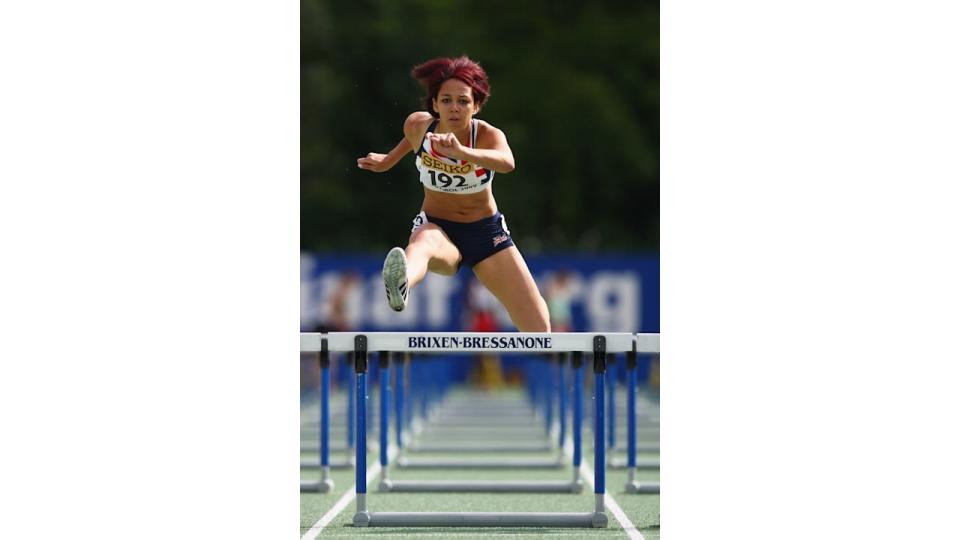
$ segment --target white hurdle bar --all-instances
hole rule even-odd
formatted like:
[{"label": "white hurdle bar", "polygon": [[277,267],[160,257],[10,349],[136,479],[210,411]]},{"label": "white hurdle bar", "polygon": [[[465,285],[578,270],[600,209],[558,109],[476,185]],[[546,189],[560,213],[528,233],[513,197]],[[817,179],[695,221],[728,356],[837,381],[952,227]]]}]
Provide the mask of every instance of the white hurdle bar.
[{"label": "white hurdle bar", "polygon": [[[597,403],[604,403],[604,388],[603,375],[606,369],[606,353],[624,352],[659,353],[659,334],[597,333],[437,333],[348,332],[344,333],[300,333],[301,352],[319,351],[354,352],[357,396],[366,395],[367,351],[451,353],[488,352],[593,352],[595,377],[594,398]],[[438,527],[476,526],[481,527],[606,527],[608,522],[604,507],[605,482],[604,431],[604,407],[595,407],[596,419],[594,469],[595,508],[593,512],[575,513],[475,512],[370,512],[367,507],[366,492],[366,428],[365,407],[357,407],[356,474],[356,512],[353,518],[353,526]],[[385,468],[383,480],[387,480]]]}]

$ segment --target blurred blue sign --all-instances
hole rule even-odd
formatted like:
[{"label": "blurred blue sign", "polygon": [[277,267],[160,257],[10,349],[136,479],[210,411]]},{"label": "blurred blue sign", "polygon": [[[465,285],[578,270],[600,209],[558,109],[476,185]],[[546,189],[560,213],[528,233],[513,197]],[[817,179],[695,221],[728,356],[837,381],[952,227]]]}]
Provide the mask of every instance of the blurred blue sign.
[{"label": "blurred blue sign", "polygon": [[[383,257],[301,253],[301,331],[311,331],[323,328],[329,331],[422,331],[515,330],[502,306],[479,284],[471,271],[462,268],[455,277],[447,277],[428,273],[426,278],[412,290],[407,309],[398,313],[391,310],[387,304],[381,274]],[[570,331],[659,332],[659,256],[549,256],[525,256],[528,265],[550,307],[554,330],[563,330],[557,326],[567,318]]]}]

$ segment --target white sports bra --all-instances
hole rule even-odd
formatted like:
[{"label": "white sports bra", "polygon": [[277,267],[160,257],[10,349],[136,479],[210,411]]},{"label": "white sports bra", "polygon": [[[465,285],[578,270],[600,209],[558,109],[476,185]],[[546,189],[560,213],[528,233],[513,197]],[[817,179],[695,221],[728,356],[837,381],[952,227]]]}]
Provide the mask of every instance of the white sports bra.
[{"label": "white sports bra", "polygon": [[[477,193],[485,189],[492,180],[494,175],[494,171],[480,167],[467,161],[451,159],[433,150],[430,141],[425,134],[433,132],[439,122],[435,119],[430,125],[424,135],[421,145],[416,154],[416,167],[419,172],[420,182],[428,189],[439,192],[459,194],[468,194]],[[478,125],[475,119],[471,121],[469,147],[475,148]]]}]

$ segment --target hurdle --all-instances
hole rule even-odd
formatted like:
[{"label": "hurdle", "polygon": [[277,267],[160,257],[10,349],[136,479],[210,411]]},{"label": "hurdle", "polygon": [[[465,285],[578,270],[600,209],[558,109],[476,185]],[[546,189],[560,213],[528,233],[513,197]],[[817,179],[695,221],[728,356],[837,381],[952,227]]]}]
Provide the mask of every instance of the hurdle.
[{"label": "hurdle", "polygon": [[[608,469],[626,469],[628,465],[625,455],[629,452],[634,453],[659,453],[659,419],[645,414],[643,424],[637,408],[637,366],[636,357],[627,352],[626,373],[627,391],[624,398],[625,404],[615,403],[618,416],[622,412],[625,422],[617,427],[623,428],[626,432],[625,439],[635,440],[632,448],[608,445]],[[636,469],[659,469],[659,459],[636,461]],[[623,455],[618,458],[618,453]]]},{"label": "hurdle", "polygon": [[[579,476],[582,452],[581,447],[581,438],[583,403],[582,397],[583,377],[580,369],[582,365],[582,352],[574,352],[573,367],[577,374],[574,384],[574,434],[573,477],[571,481],[411,481],[392,484],[388,482],[381,484],[381,491],[426,492],[443,492],[578,493],[582,492],[583,484]],[[420,468],[511,469],[556,468],[562,467],[562,457],[556,461],[526,460],[489,460],[485,462],[450,460],[442,462],[416,463]],[[562,355],[560,359],[559,394],[560,400],[559,423],[559,447],[565,443],[566,387],[564,383]],[[544,414],[549,427],[552,423],[552,418],[549,412],[550,403],[545,403],[548,414]],[[545,399],[553,399],[548,389]],[[400,462],[410,464],[401,458]],[[602,409],[594,412],[602,413]]]},{"label": "hurdle", "polygon": [[[641,352],[658,355],[660,350],[659,335],[655,334],[650,335],[638,334],[632,351],[627,352],[628,386],[628,398],[627,411],[628,417],[627,456],[628,478],[625,488],[626,493],[639,494],[660,494],[660,482],[639,482],[635,477],[637,466],[636,455],[637,451],[636,442],[636,409],[637,353]],[[659,468],[659,460],[657,460],[657,468]]]},{"label": "hurdle", "polygon": [[300,492],[312,492],[327,493],[332,491],[334,487],[334,482],[330,476],[329,449],[329,395],[330,389],[329,352],[325,338],[321,343],[317,356],[321,372],[320,423],[320,458],[319,463],[321,471],[321,479],[317,481],[300,481]]},{"label": "hurdle", "polygon": [[[449,451],[467,453],[490,452],[541,453],[559,449],[550,445],[548,434],[530,435],[530,428],[538,420],[533,413],[518,412],[515,405],[507,406],[501,404],[463,403],[455,400],[452,409],[448,407],[435,412],[431,420],[422,425],[416,441],[411,442],[407,448],[409,452]],[[379,489],[383,491],[435,491],[547,492],[551,493],[576,491],[581,487],[564,482],[474,482],[409,480],[393,482],[381,482]],[[395,461],[394,466],[399,469],[511,469],[561,469],[565,466],[561,455],[558,451],[552,458],[521,458],[486,460],[454,458],[443,459],[403,456]],[[506,435],[511,442],[495,444],[489,438]],[[495,426],[489,423],[492,414],[498,421]],[[389,470],[386,464],[380,463],[385,472]],[[477,440],[464,440],[464,437],[477,437]],[[447,441],[452,436],[457,442]]]},{"label": "hurdle", "polygon": [[[577,352],[592,351],[595,377],[594,400],[604,404],[604,379],[607,352],[625,352],[637,346],[634,334],[606,333],[501,333],[401,333],[300,333],[301,352],[319,351],[326,346],[333,351],[354,351],[357,397],[366,395],[367,351],[416,352]],[[367,505],[366,480],[366,436],[366,412],[364,407],[357,407],[356,510],[352,523],[358,527],[376,526],[423,527],[437,526],[552,527],[606,527],[608,522],[604,507],[605,484],[604,423],[604,407],[595,407],[594,511],[578,513],[472,512],[370,512]]]},{"label": "hurdle", "polygon": [[[317,461],[301,460],[300,469],[320,469],[322,477],[318,480],[300,480],[300,493],[329,493],[333,491],[334,482],[330,475],[330,469],[348,469],[354,467],[354,454],[348,454],[345,462],[331,463],[329,454],[331,449],[329,441],[330,433],[329,405],[330,389],[330,360],[326,340],[322,340],[320,350],[316,351],[321,374],[320,393],[320,418],[319,445],[320,457]],[[348,404],[347,433],[346,450],[352,450],[353,427],[353,401],[351,392],[346,392]]]},{"label": "hurdle", "polygon": [[[491,444],[490,440],[465,441],[460,438],[465,435],[483,435],[470,431],[481,427],[490,427],[489,423],[478,421],[490,419],[489,413],[497,418],[506,413],[521,421],[511,424],[506,433],[512,438],[527,433],[537,420],[533,413],[516,413],[516,404],[507,406],[500,404],[480,404],[467,402],[467,406],[455,399],[455,408],[462,408],[469,420],[466,426],[454,420],[462,413],[458,412],[451,413],[445,409],[437,412],[429,423],[423,426],[420,436],[407,447],[410,451],[501,452],[538,452],[554,450],[545,436],[540,436],[539,440],[515,441],[508,444]],[[398,480],[389,480],[389,464],[380,461],[384,475],[378,487],[378,491],[401,492],[447,492],[576,493],[582,491],[582,486],[563,481],[542,480],[538,481]],[[396,469],[462,469],[479,470],[502,469],[519,470],[564,468],[560,453],[551,459],[523,458],[478,460],[423,458],[403,456],[394,461]],[[434,429],[456,438],[457,443],[443,442],[430,443],[419,440],[432,434],[438,436]],[[502,435],[506,432],[502,430],[487,435]]]},{"label": "hurdle", "polygon": [[[608,369],[607,373],[608,399],[606,404],[608,425],[606,429],[607,437],[607,446],[606,451],[608,458],[607,467],[611,469],[625,469],[658,470],[660,466],[659,459],[635,460],[631,466],[627,460],[618,460],[615,455],[618,451],[634,455],[638,452],[659,452],[659,440],[656,445],[647,443],[642,447],[636,447],[637,429],[636,411],[630,408],[635,407],[636,377],[636,351],[628,351],[626,366],[628,385],[628,403],[626,408],[628,437],[633,439],[634,444],[628,448],[618,448],[617,443],[617,403],[616,396],[617,376],[616,369]],[[609,365],[616,366],[616,360],[610,360]],[[659,438],[659,428],[653,431]]]}]

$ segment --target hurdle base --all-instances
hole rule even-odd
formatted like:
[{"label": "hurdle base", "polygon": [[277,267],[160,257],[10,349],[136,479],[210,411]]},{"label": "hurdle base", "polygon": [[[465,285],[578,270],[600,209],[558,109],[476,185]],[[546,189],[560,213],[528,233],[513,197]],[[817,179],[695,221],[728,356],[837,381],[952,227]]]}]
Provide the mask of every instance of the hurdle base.
[{"label": "hurdle base", "polygon": [[353,527],[365,527],[372,526],[371,520],[372,514],[368,511],[364,511],[360,512],[355,512],[353,519]]},{"label": "hurdle base", "polygon": [[633,494],[660,494],[660,482],[644,482],[634,481],[626,483],[625,489],[626,493]]},{"label": "hurdle base", "polygon": [[[355,459],[350,459],[344,462],[329,463],[329,466],[331,470],[353,469],[355,465]],[[300,465],[300,469],[317,469],[321,468],[320,461],[319,460],[307,461],[301,460]]]},{"label": "hurdle base", "polygon": [[606,528],[608,525],[608,519],[605,513],[601,512],[593,512],[592,515],[592,528]]},{"label": "hurdle base", "polygon": [[546,443],[533,445],[518,445],[514,446],[504,445],[483,445],[431,444],[414,444],[408,445],[407,450],[411,452],[447,452],[470,453],[510,452],[519,453],[540,453],[554,451],[556,447]]},{"label": "hurdle base", "polygon": [[333,491],[334,486],[334,482],[331,478],[326,480],[316,481],[300,481],[300,493],[328,493]]},{"label": "hurdle base", "polygon": [[388,480],[380,483],[379,491],[406,492],[488,493],[581,493],[583,489],[582,483],[566,481],[490,481],[478,480],[474,481],[466,480],[448,480],[426,481],[410,480],[406,481]]},{"label": "hurdle base", "polygon": [[608,526],[607,516],[601,512],[579,513],[468,512],[374,512],[365,514],[357,513],[354,517],[354,526],[363,527],[534,527],[595,528],[604,528]]},{"label": "hurdle base", "polygon": [[[654,444],[650,444],[638,445],[636,448],[636,453],[656,453],[660,452],[660,447],[659,443]],[[616,448],[615,451],[618,454],[622,455],[627,454],[628,450],[627,448]]]},{"label": "hurdle base", "polygon": [[402,457],[396,461],[396,467],[414,469],[541,469],[562,469],[565,465],[560,459],[551,460],[521,459],[508,460],[504,459],[496,460],[451,460],[429,459],[414,459]]},{"label": "hurdle base", "polygon": [[[637,460],[634,469],[641,470],[659,470],[660,466],[660,460]],[[628,469],[628,460],[608,460],[607,467],[611,469]]]}]

